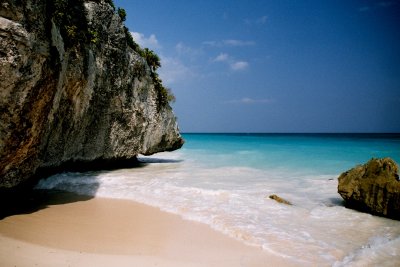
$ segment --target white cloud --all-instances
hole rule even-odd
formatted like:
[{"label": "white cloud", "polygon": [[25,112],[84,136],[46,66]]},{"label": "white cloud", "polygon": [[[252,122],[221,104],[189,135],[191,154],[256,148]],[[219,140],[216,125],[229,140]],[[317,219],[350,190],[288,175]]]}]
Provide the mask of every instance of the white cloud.
[{"label": "white cloud", "polygon": [[249,63],[245,61],[237,61],[232,57],[229,55],[225,53],[220,53],[218,56],[213,59],[212,58],[212,62],[221,62],[225,63],[229,66],[231,70],[236,71],[241,71],[246,69],[249,67]]},{"label": "white cloud", "polygon": [[194,60],[201,55],[202,55],[203,51],[200,49],[195,48],[188,46],[181,42],[179,42],[175,47],[175,51],[176,51],[178,55],[185,56],[189,58],[190,60]]},{"label": "white cloud", "polygon": [[244,19],[244,22],[245,24],[250,26],[251,25],[262,25],[266,24],[268,18],[267,16],[263,16],[258,18],[252,19],[248,19],[250,18]]},{"label": "white cloud", "polygon": [[183,42],[179,42],[175,47],[176,51],[179,53],[186,53],[191,51],[191,48],[190,48],[182,43]]},{"label": "white cloud", "polygon": [[[155,51],[159,54],[161,66],[157,71],[164,84],[168,86],[177,82],[192,78],[196,76],[194,71],[190,68],[180,59],[179,55],[192,56],[198,55],[198,51],[187,46],[180,42],[175,47],[175,53],[167,55],[163,55],[161,51]],[[150,49],[155,50],[162,48],[155,34],[151,34],[151,35],[147,37],[143,34],[138,32],[131,32],[133,38],[142,48],[146,47]]]},{"label": "white cloud", "polygon": [[152,34],[148,37],[147,38],[144,34],[137,32],[131,32],[133,38],[140,46],[144,48],[146,47],[150,49],[156,49],[161,48],[161,46],[158,41],[155,35],[156,34]]},{"label": "white cloud", "polygon": [[212,60],[215,62],[224,62],[229,60],[229,55],[225,53],[221,53],[214,59]]},{"label": "white cloud", "polygon": [[176,58],[170,57],[161,56],[161,64],[162,66],[158,71],[159,74],[164,83],[168,85],[171,84],[190,78],[195,76],[193,71],[183,63],[183,62]]},{"label": "white cloud", "polygon": [[233,104],[267,104],[275,102],[275,100],[267,98],[261,99],[255,99],[247,97],[245,97],[240,99],[227,101],[224,103]]},{"label": "white cloud", "polygon": [[217,42],[215,41],[205,41],[201,43],[204,45],[211,46],[217,46]]},{"label": "white cloud", "polygon": [[220,47],[229,46],[233,47],[244,46],[251,46],[257,44],[253,41],[248,41],[233,39],[226,39],[228,40],[216,41],[205,41],[204,40],[203,45],[215,47]]},{"label": "white cloud", "polygon": [[223,43],[224,45],[231,46],[248,46],[255,45],[255,42],[253,41],[246,41],[240,40],[230,39],[228,40],[224,40]]},{"label": "white cloud", "polygon": [[245,61],[235,61],[237,62],[232,62],[230,65],[231,69],[235,71],[238,71],[247,69],[249,67],[249,63]]}]

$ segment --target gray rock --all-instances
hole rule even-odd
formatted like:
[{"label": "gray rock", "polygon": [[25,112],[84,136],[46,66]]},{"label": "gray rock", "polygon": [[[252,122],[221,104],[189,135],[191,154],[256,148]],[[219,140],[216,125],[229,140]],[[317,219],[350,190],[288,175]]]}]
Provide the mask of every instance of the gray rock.
[{"label": "gray rock", "polygon": [[346,206],[352,208],[373,214],[388,217],[395,219],[400,219],[400,183],[398,173],[398,167],[392,159],[388,158],[384,158],[382,159],[372,159],[364,165],[359,165],[350,170],[343,173],[339,176],[338,191],[339,193],[346,202]]},{"label": "gray rock", "polygon": [[57,24],[57,10],[51,10],[51,1],[41,0],[3,0],[0,6],[0,188],[12,188],[30,179],[38,169],[58,167],[67,162],[89,162],[99,160],[113,161],[134,159],[139,154],[147,155],[162,151],[170,151],[180,148],[183,144],[174,114],[169,104],[160,104],[160,97],[151,78],[151,70],[144,59],[128,45],[126,31],[120,18],[106,1],[68,1],[75,6],[66,10],[72,21],[78,23],[76,28],[67,28],[67,24]]}]

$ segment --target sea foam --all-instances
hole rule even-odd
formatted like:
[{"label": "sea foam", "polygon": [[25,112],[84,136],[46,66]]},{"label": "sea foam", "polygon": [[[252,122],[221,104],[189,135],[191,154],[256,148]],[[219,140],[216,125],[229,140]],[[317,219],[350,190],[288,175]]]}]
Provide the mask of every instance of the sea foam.
[{"label": "sea foam", "polygon": [[[296,144],[291,144],[292,148],[284,148],[283,152],[279,150],[279,146],[273,145],[275,151],[269,151],[261,145],[252,149],[254,138],[249,144],[241,140],[235,148],[231,148],[236,141],[218,136],[219,141],[213,147],[203,139],[206,148],[199,148],[202,140],[187,138],[188,147],[172,153],[161,153],[151,157],[139,157],[143,163],[142,167],[109,171],[58,174],[40,181],[36,188],[47,189],[56,189],[102,197],[128,199],[158,207],[163,210],[177,214],[188,220],[192,220],[208,224],[214,229],[246,243],[298,261],[300,265],[343,266],[356,264],[365,265],[383,260],[390,263],[400,262],[400,222],[365,214],[345,208],[337,191],[337,173],[331,173],[331,164],[336,165],[338,161],[331,154],[321,168],[301,168],[295,160],[300,154],[288,159],[288,164],[282,162],[274,166],[269,163],[264,164],[263,160],[272,156],[268,153],[276,155],[286,154],[288,150],[297,150]],[[267,198],[271,194],[277,194],[293,203],[293,206],[284,205]],[[313,148],[307,147],[303,142],[301,148],[308,153],[312,153]],[[320,157],[314,153],[313,157]]]}]

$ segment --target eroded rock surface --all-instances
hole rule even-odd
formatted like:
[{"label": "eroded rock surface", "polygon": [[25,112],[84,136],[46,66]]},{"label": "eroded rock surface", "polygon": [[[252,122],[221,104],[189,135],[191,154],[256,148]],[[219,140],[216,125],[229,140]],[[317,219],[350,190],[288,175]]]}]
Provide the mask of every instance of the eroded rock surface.
[{"label": "eroded rock surface", "polygon": [[[24,0],[2,0],[0,6],[0,188],[9,188],[19,185],[34,175],[37,169],[57,167],[67,162],[89,162],[97,160],[125,160],[133,159],[139,154],[148,154],[180,148],[183,142],[178,129],[176,119],[169,105],[162,102],[151,77],[151,70],[144,59],[129,45],[127,31],[118,15],[108,1],[100,0],[94,1],[72,0],[68,1]],[[55,2],[69,5],[65,10],[56,7]]]}]

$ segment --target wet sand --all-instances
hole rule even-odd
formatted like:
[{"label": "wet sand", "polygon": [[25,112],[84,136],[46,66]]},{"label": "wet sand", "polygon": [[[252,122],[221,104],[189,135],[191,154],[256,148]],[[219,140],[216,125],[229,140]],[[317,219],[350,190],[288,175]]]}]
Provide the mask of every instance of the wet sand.
[{"label": "wet sand", "polygon": [[299,266],[295,262],[264,251],[260,248],[248,246],[221,233],[215,231],[206,225],[181,219],[179,216],[164,212],[156,208],[126,200],[122,200],[76,196],[65,194],[52,194],[37,208],[9,214],[0,220],[0,266],[161,266]]}]

